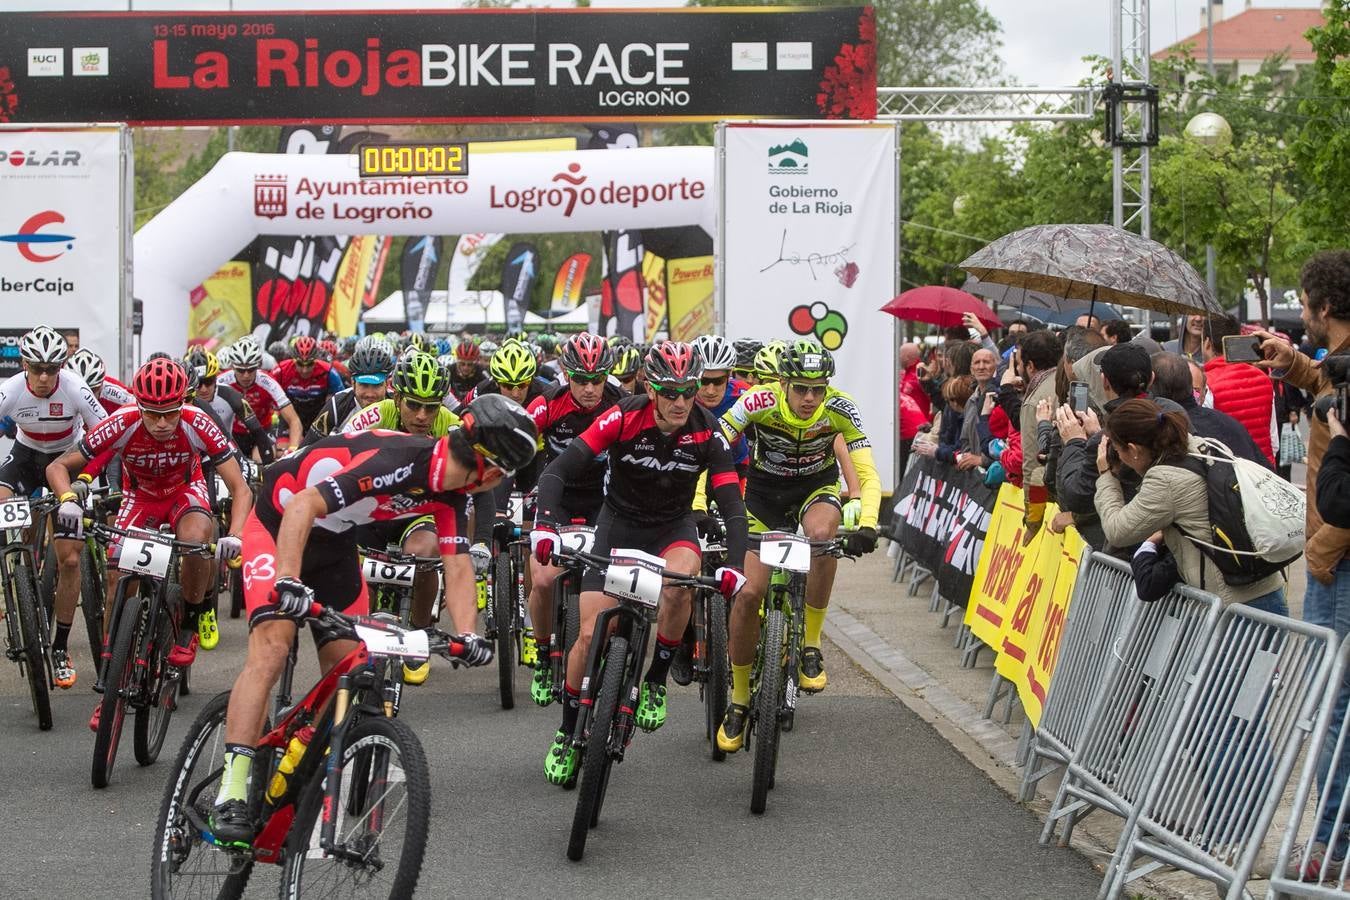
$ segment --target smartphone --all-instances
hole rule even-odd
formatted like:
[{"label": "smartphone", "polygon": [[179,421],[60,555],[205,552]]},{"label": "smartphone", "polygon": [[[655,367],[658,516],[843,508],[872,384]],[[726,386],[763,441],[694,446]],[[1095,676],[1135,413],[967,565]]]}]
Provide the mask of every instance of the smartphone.
[{"label": "smartphone", "polygon": [[1222,340],[1224,357],[1229,362],[1255,362],[1262,359],[1259,338],[1248,335],[1225,336]]},{"label": "smartphone", "polygon": [[1072,410],[1076,413],[1087,413],[1089,406],[1089,386],[1087,382],[1075,381],[1069,385],[1068,399]]}]

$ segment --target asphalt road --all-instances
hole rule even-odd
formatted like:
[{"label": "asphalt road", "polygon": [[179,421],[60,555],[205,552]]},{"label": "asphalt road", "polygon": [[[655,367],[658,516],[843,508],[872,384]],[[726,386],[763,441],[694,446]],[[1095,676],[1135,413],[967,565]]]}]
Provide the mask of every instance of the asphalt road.
[{"label": "asphalt road", "polygon": [[[670,721],[660,733],[637,736],[624,763],[615,769],[600,826],[592,833],[583,863],[568,863],[564,851],[576,796],[544,782],[542,760],[559,716],[558,708],[537,709],[522,691],[514,712],[499,709],[494,670],[454,671],[439,660],[427,685],[409,689],[400,717],[415,727],[430,757],[434,795],[431,837],[419,897],[693,897],[1077,898],[1094,896],[1100,879],[1074,851],[1038,847],[1039,823],[953,750],[940,736],[833,648],[826,647],[829,691],[803,700],[794,732],[785,735],[776,786],[763,817],[749,813],[750,754],[714,764],[704,751],[702,710],[695,688],[673,689]],[[0,898],[136,898],[148,896],[151,833],[172,759],[193,716],[212,694],[229,686],[241,660],[244,642],[242,622],[225,620],[220,647],[200,655],[193,673],[194,694],[182,700],[159,764],[139,769],[131,753],[129,724],[111,786],[98,792],[88,782],[93,737],[85,725],[94,706],[88,652],[78,627],[72,639],[81,683],[54,698],[55,728],[39,733],[16,665],[0,660]],[[247,896],[274,896],[276,880],[256,871]],[[315,672],[308,641],[298,685]]]}]

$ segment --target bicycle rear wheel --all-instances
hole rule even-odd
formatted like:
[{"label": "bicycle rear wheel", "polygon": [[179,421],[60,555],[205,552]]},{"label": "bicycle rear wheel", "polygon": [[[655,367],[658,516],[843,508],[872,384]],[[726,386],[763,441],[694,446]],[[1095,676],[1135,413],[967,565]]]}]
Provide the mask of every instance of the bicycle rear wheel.
[{"label": "bicycle rear wheel", "polygon": [[516,657],[517,611],[515,583],[510,564],[510,555],[505,552],[498,552],[493,559],[492,599],[496,631],[496,654],[501,707],[508,710],[513,708],[516,670]]},{"label": "bicycle rear wheel", "polygon": [[326,795],[322,770],[306,784],[287,843],[280,896],[285,900],[293,900],[302,894],[327,900],[389,898],[396,900],[412,896],[418,883],[428,836],[430,809],[430,775],[424,751],[410,725],[395,719],[367,716],[351,726],[334,773],[339,779],[338,801],[331,808],[338,818],[335,835],[339,856],[329,856],[319,847]]},{"label": "bicycle rear wheel", "polygon": [[104,574],[87,544],[81,551],[80,562],[80,606],[88,637],[91,652],[96,670],[101,660],[103,637]]},{"label": "bicycle rear wheel", "polygon": [[758,692],[754,699],[754,753],[751,807],[752,813],[761,814],[765,811],[768,790],[772,787],[776,763],[781,724],[779,716],[782,700],[783,682],[784,617],[780,609],[774,608],[767,613],[763,628],[763,645]]},{"label": "bicycle rear wheel", "polygon": [[37,586],[33,571],[26,560],[21,560],[13,569],[12,580],[21,632],[20,663],[28,682],[33,709],[37,716],[40,731],[50,730],[53,724],[50,700],[50,682],[44,651],[45,636],[41,624],[42,619],[38,606]]},{"label": "bicycle rear wheel", "polygon": [[96,789],[108,786],[115,761],[125,715],[127,699],[134,683],[135,653],[140,635],[144,602],[142,596],[129,594],[123,597],[116,635],[110,637],[110,658],[104,677],[104,690],[101,701],[99,726],[96,733],[91,772],[91,782]]},{"label": "bicycle rear wheel", "polygon": [[623,637],[617,635],[611,638],[606,649],[601,685],[592,714],[590,731],[583,758],[576,805],[567,852],[568,859],[575,861],[582,859],[589,830],[598,822],[599,810],[608,781],[609,770],[613,763],[609,750],[610,733],[615,720],[628,652],[628,641]]},{"label": "bicycle rear wheel", "polygon": [[160,612],[155,632],[145,654],[148,666],[146,703],[136,709],[133,732],[135,757],[141,766],[151,765],[157,760],[174,710],[182,675],[168,664],[168,654],[174,645],[175,631],[171,618],[171,611],[181,605],[180,589],[175,585],[169,585],[166,606]]},{"label": "bicycle rear wheel", "polygon": [[706,596],[705,604],[708,678],[702,688],[704,696],[706,731],[710,743],[712,760],[723,761],[726,755],[717,745],[716,735],[725,715],[730,685],[726,599],[719,593],[711,593]]},{"label": "bicycle rear wheel", "polygon": [[172,900],[178,898],[216,897],[220,900],[235,900],[242,896],[254,864],[248,855],[220,850],[203,839],[201,828],[207,822],[218,790],[224,755],[224,724],[230,693],[226,692],[215,696],[199,714],[190,729],[178,754],[165,790],[156,824],[151,869],[152,900]]}]

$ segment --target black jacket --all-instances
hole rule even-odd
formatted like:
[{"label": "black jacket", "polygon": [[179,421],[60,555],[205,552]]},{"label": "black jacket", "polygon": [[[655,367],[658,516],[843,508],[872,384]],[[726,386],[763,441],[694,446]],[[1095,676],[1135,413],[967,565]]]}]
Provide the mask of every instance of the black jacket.
[{"label": "black jacket", "polygon": [[1190,420],[1192,432],[1199,437],[1216,439],[1225,444],[1237,457],[1257,462],[1267,469],[1271,468],[1271,462],[1258,447],[1245,427],[1229,415],[1220,411],[1201,406],[1189,395],[1179,403]]},{"label": "black jacket", "polygon": [[1316,503],[1318,512],[1327,524],[1341,528],[1350,528],[1350,437],[1337,437],[1331,440],[1323,456],[1316,484]]}]

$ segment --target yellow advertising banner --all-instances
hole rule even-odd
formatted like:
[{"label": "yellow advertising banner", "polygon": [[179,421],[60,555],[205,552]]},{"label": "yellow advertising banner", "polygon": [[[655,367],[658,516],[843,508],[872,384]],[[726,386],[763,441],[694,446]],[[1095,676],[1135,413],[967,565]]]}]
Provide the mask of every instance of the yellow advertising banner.
[{"label": "yellow advertising banner", "polygon": [[366,286],[367,274],[377,250],[378,240],[374,235],[356,235],[349,240],[335,277],[325,327],[335,334],[344,336],[354,334]]},{"label": "yellow advertising banner", "polygon": [[1043,705],[1046,698],[1057,657],[1080,559],[1086,545],[1075,529],[1070,526],[1061,537],[1058,563],[1052,590],[1041,593],[1031,614],[1031,628],[1027,645],[1030,650],[1023,671],[1026,675],[1021,679],[1014,679],[1027,717],[1034,727],[1039,725]]},{"label": "yellow advertising banner", "polygon": [[668,260],[666,270],[668,314],[670,338],[679,341],[689,341],[700,335],[714,333],[714,294],[713,256]]},{"label": "yellow advertising banner", "polygon": [[964,622],[974,635],[988,646],[997,650],[1008,613],[1013,584],[1029,549],[1023,546],[1024,495],[1022,489],[1005,482],[1000,489],[974,576],[972,592],[966,607]]},{"label": "yellow advertising banner", "polygon": [[[996,671],[1017,686],[1020,698],[1029,692],[1027,668],[1033,642],[1032,632],[1036,622],[1036,608],[1046,603],[1053,589],[1059,567],[1059,559],[1064,536],[1051,533],[1047,527],[1040,527],[1027,546],[1022,562],[1013,580],[1003,627],[995,648],[998,654],[995,663]],[[1047,504],[1044,520],[1048,522],[1058,510],[1053,504]]]},{"label": "yellow advertising banner", "polygon": [[642,272],[644,285],[646,314],[645,323],[645,340],[651,343],[657,332],[665,329],[665,322],[667,302],[665,270],[666,264],[665,259],[647,251],[643,257]]},{"label": "yellow advertising banner", "polygon": [[188,327],[188,344],[214,349],[238,339],[251,331],[252,305],[251,264],[237,260],[228,262],[202,283],[201,288],[191,294]]}]

